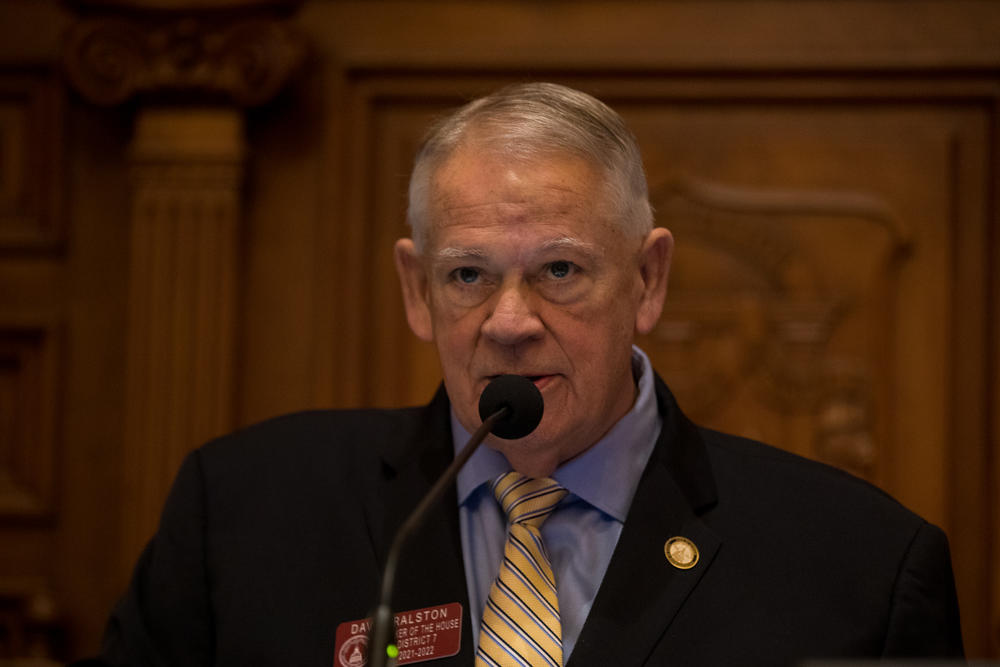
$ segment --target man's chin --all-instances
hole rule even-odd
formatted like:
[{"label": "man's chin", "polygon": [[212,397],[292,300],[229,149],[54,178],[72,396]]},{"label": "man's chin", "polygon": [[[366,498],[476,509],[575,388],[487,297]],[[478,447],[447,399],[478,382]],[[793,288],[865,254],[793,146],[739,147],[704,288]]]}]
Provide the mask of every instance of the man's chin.
[{"label": "man's chin", "polygon": [[531,434],[523,438],[515,440],[506,440],[491,436],[486,444],[500,453],[506,458],[512,469],[533,478],[539,478],[551,476],[561,461],[556,449],[552,448],[549,444]]},{"label": "man's chin", "polygon": [[544,459],[551,457],[558,462],[558,453],[560,449],[558,445],[558,440],[548,433],[543,424],[529,435],[518,439],[503,439],[491,434],[484,443],[506,456],[508,460],[529,458]]}]

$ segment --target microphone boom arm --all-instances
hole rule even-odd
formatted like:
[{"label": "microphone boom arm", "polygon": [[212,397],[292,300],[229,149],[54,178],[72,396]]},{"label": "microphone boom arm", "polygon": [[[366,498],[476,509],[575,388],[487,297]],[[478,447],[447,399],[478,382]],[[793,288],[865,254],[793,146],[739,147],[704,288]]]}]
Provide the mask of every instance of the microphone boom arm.
[{"label": "microphone boom arm", "polygon": [[393,625],[393,617],[391,607],[391,598],[399,556],[404,543],[423,521],[430,506],[440,500],[446,490],[452,483],[460,470],[491,431],[496,423],[507,417],[513,410],[506,404],[485,419],[467,443],[401,526],[394,539],[388,552],[382,578],[379,601],[374,614],[368,649],[369,667],[385,667],[388,656],[386,652],[389,645],[389,634]]}]

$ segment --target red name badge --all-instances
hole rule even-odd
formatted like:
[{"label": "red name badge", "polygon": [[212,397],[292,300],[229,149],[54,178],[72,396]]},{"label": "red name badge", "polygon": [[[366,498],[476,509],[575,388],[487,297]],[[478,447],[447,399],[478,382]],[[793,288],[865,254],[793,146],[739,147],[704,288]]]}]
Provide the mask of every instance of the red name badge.
[{"label": "red name badge", "polygon": [[[456,655],[460,649],[462,625],[462,605],[458,602],[398,613],[394,615],[396,643],[399,652],[396,661],[396,665],[407,665]],[[335,667],[362,667],[367,664],[368,652],[368,635],[371,629],[371,618],[341,623],[336,630]]]}]

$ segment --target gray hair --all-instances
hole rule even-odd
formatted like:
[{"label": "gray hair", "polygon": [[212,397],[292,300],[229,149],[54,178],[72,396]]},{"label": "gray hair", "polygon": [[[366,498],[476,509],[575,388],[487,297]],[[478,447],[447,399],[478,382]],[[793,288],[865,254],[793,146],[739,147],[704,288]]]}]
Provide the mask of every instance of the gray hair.
[{"label": "gray hair", "polygon": [[604,103],[585,93],[553,83],[527,83],[509,86],[465,105],[430,128],[417,155],[410,180],[407,218],[417,249],[423,248],[427,233],[427,200],[433,174],[464,142],[473,143],[479,147],[498,150],[515,159],[531,160],[554,154],[576,156],[601,169],[606,178],[612,210],[626,234],[641,238],[653,228],[652,211],[648,199],[647,184],[637,140],[618,114]]}]

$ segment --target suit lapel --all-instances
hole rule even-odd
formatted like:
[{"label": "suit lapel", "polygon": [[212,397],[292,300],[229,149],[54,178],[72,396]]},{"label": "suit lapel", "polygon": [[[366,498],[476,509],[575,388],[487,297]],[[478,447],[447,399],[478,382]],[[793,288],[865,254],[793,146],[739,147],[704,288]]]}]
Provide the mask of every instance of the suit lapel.
[{"label": "suit lapel", "polygon": [[[454,487],[432,509],[422,524],[402,548],[397,571],[392,607],[396,613],[457,602],[462,605],[463,625],[460,651],[454,658],[434,661],[435,665],[471,665],[474,649],[468,612],[469,607],[458,519],[456,491]],[[448,402],[443,390],[439,390],[433,401],[421,414],[412,439],[401,438],[381,451],[384,475],[378,498],[373,499],[373,506],[383,508],[369,515],[380,570],[397,530],[453,458]]]},{"label": "suit lapel", "polygon": [[[642,665],[712,563],[722,541],[699,519],[698,514],[715,503],[715,487],[704,446],[695,428],[680,412],[665,385],[657,377],[657,394],[664,423],[658,443],[641,479],[606,574],[570,659],[569,665],[615,664],[623,666]],[[700,553],[698,563],[691,569],[679,569],[668,562],[663,549],[667,539],[677,536],[685,537],[695,544]]]}]

